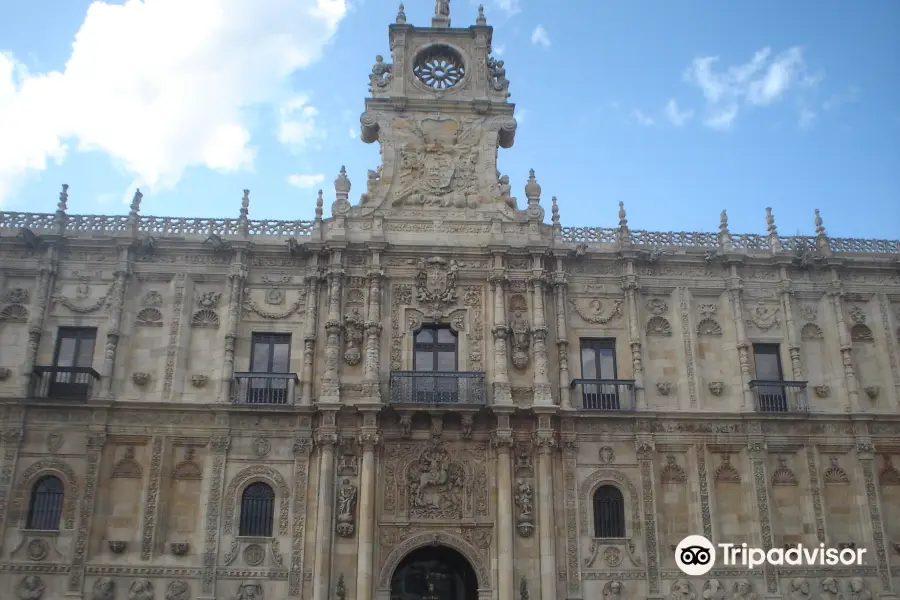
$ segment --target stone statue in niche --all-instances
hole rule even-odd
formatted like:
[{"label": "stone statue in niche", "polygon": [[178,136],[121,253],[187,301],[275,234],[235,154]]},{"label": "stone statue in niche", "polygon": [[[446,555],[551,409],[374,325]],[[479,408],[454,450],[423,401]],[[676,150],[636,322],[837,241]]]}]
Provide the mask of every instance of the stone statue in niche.
[{"label": "stone statue in niche", "polygon": [[609,582],[605,587],[603,593],[603,600],[621,600],[622,595],[624,588],[622,582],[615,580]]},{"label": "stone statue in niche", "polygon": [[147,579],[138,579],[132,583],[129,592],[128,600],[154,600],[154,589],[151,581]]},{"label": "stone statue in niche", "polygon": [[525,312],[527,308],[525,300],[522,296],[517,295],[512,298],[510,304],[512,315],[512,320],[510,324],[510,328],[512,339],[512,361],[514,366],[519,369],[523,369],[527,367],[529,360],[530,334],[530,329],[529,324],[525,317]]},{"label": "stone statue in niche", "polygon": [[16,588],[17,595],[20,600],[41,600],[45,592],[45,585],[38,575],[28,574],[21,580]]},{"label": "stone statue in niche", "polygon": [[234,600],[264,600],[264,595],[262,585],[258,583],[242,583],[240,586]]},{"label": "stone statue in niche", "polygon": [[348,365],[353,366],[358,365],[361,361],[361,346],[363,338],[364,325],[364,321],[357,308],[353,308],[345,317],[344,321],[345,329],[345,333],[344,337],[345,343],[344,360]]},{"label": "stone statue in niche", "polygon": [[703,600],[724,600],[726,595],[725,588],[718,579],[709,579],[704,586],[703,595]]},{"label": "stone statue in niche", "polygon": [[408,475],[410,513],[412,517],[427,518],[462,518],[462,493],[465,482],[465,474],[462,466],[452,462],[446,451],[439,447],[433,447],[424,451],[418,460],[411,465]]},{"label": "stone statue in niche", "polygon": [[533,532],[533,512],[534,492],[533,487],[530,483],[523,479],[518,479],[515,499],[515,503],[519,510],[517,515],[518,519],[517,527],[519,534],[523,537],[529,537]]},{"label": "stone statue in niche", "polygon": [[670,589],[669,600],[696,600],[696,593],[690,581],[686,579],[681,579],[674,581]]},{"label": "stone statue in niche", "polygon": [[352,536],[355,530],[355,511],[358,494],[357,488],[351,483],[349,478],[344,478],[341,486],[338,492],[338,510],[336,532],[342,537],[348,537]]}]

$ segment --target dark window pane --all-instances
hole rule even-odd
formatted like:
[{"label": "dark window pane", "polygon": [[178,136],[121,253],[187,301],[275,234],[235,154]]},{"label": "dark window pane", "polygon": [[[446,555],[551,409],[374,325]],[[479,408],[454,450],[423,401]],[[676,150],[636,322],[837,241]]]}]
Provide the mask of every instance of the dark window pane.
[{"label": "dark window pane", "polygon": [[595,352],[592,347],[582,347],[581,351],[582,361],[582,378],[587,379],[597,379],[597,366]]},{"label": "dark window pane", "polygon": [[599,371],[600,379],[616,379],[615,366],[615,358],[611,349],[604,349],[598,354],[599,364]]},{"label": "dark window pane", "polygon": [[270,353],[270,347],[268,343],[262,342],[258,342],[254,345],[253,354],[253,361],[251,367],[252,372],[257,372],[261,373],[268,372]]},{"label": "dark window pane", "polygon": [[75,366],[75,358],[77,347],[77,340],[74,338],[69,337],[65,338],[60,338],[59,347],[56,364],[57,366],[66,367],[70,367]]},{"label": "dark window pane", "polygon": [[606,485],[601,487],[595,492],[593,500],[595,537],[602,538],[625,538],[625,514],[624,499],[619,489],[611,485]]},{"label": "dark window pane", "polygon": [[417,344],[432,344],[434,341],[433,334],[431,329],[426,328],[422,330],[416,335],[415,342]]},{"label": "dark window pane", "polygon": [[289,344],[279,343],[273,346],[272,367],[271,372],[278,373],[285,373],[289,371]]},{"label": "dark window pane", "polygon": [[433,351],[421,351],[417,350],[415,353],[415,371],[435,371],[434,359],[434,355]]},{"label": "dark window pane", "polygon": [[32,490],[26,522],[26,529],[53,531],[58,530],[64,498],[64,488],[62,482],[54,476],[47,476],[38,481]]},{"label": "dark window pane", "polygon": [[239,535],[257,537],[271,537],[273,521],[275,494],[270,486],[261,482],[256,482],[246,488],[242,496],[239,529]]},{"label": "dark window pane", "polygon": [[442,372],[451,372],[456,370],[456,352],[438,352],[438,360],[437,371]]},{"label": "dark window pane", "polygon": [[756,374],[756,378],[760,380],[768,380],[773,381],[782,379],[782,373],[779,353],[779,349],[777,345],[761,345],[754,345],[754,359]]},{"label": "dark window pane", "polygon": [[94,343],[95,341],[93,337],[81,337],[78,341],[78,348],[75,366],[80,367],[90,367],[92,364],[94,349]]}]

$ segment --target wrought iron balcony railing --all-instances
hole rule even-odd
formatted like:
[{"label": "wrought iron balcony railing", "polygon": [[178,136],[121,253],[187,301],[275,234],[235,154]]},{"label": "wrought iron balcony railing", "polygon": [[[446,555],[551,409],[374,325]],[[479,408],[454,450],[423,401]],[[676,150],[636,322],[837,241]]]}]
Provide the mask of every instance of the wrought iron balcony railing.
[{"label": "wrought iron balcony railing", "polygon": [[571,389],[576,392],[573,400],[577,403],[577,407],[584,410],[616,412],[621,411],[634,411],[636,406],[635,380],[605,379],[576,379],[571,382]]},{"label": "wrought iron balcony railing", "polygon": [[296,386],[300,381],[296,373],[268,373],[236,372],[233,376],[231,387],[231,401],[235,404],[260,405],[293,405]]},{"label": "wrought iron balcony railing", "polygon": [[31,375],[30,388],[30,397],[44,399],[54,399],[78,401],[87,401],[92,395],[96,384],[100,379],[99,373],[90,367],[35,366]]},{"label": "wrought iron balcony railing", "polygon": [[466,372],[394,371],[390,377],[390,400],[392,404],[452,404],[481,406],[485,404],[484,373],[478,372]]},{"label": "wrought iron balcony railing", "polygon": [[749,385],[754,394],[755,411],[762,413],[807,413],[809,409],[806,381],[762,380],[752,380]]}]

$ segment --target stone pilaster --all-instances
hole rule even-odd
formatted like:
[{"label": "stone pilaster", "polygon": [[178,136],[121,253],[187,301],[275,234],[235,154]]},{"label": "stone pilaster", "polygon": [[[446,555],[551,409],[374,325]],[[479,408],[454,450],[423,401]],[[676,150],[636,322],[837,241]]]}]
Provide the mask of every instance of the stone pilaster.
[{"label": "stone pilaster", "polygon": [[[20,423],[14,426],[8,426],[2,433],[3,463],[0,473],[0,554],[2,549],[6,528],[10,494],[16,477],[16,469],[22,440],[24,436],[24,425]],[[17,420],[24,418],[22,413]]]},{"label": "stone pilaster", "polygon": [[557,270],[553,273],[554,305],[556,317],[556,332],[558,352],[559,384],[560,406],[564,409],[571,409],[570,380],[568,357],[568,344],[566,302],[566,293],[568,282],[567,274],[562,269],[562,260],[557,258]]},{"label": "stone pilaster", "polygon": [[[767,552],[774,547],[774,543],[771,519],[769,483],[770,479],[767,471],[765,442],[759,422],[750,422],[748,426],[748,450],[753,476],[753,480],[762,547]],[[771,599],[781,598],[777,569],[767,562],[763,566],[763,570],[766,588],[766,598]]]},{"label": "stone pilaster", "polygon": [[382,282],[384,275],[380,265],[380,254],[376,252],[373,256],[373,265],[368,275],[369,279],[369,294],[365,327],[365,343],[363,389],[363,397],[368,402],[381,403],[381,392],[379,380],[380,360],[380,339],[383,328],[381,321],[382,312],[381,308]]},{"label": "stone pilaster", "polygon": [[698,443],[695,448],[696,452],[697,470],[700,503],[701,507],[701,517],[704,537],[714,542],[713,535],[711,515],[709,485],[709,479],[707,458],[705,445],[702,443]]},{"label": "stone pilaster", "polygon": [[[544,302],[545,285],[546,285],[545,275],[542,269],[536,268],[531,279],[533,298],[532,331],[534,359],[533,371],[534,405],[551,406],[553,401],[548,374],[548,359],[546,343],[548,331],[546,324]],[[536,257],[536,267],[540,266],[540,257]]]},{"label": "stone pilaster", "polygon": [[28,326],[29,340],[22,371],[22,397],[28,397],[31,385],[31,377],[36,364],[38,351],[45,325],[46,316],[57,269],[57,251],[55,246],[49,246],[41,260],[38,271],[33,304],[31,310]]},{"label": "stone pilaster", "polygon": [[514,443],[509,413],[500,413],[498,417],[498,427],[491,439],[496,452],[497,492],[498,580],[498,600],[513,600],[515,594],[514,571],[514,520],[512,490],[512,478],[511,449]]},{"label": "stone pilaster", "polygon": [[738,272],[737,264],[731,264],[729,275],[726,281],[726,286],[729,292],[736,335],[736,344],[741,372],[742,394],[742,409],[753,409],[755,405],[753,394],[749,384],[753,377],[750,358],[750,345],[747,339],[743,313],[743,284]]},{"label": "stone pilaster", "polygon": [[566,596],[569,600],[577,599],[582,597],[581,575],[579,553],[579,540],[577,511],[578,507],[577,490],[578,481],[577,472],[578,444],[574,419],[563,419],[561,433],[564,492],[565,536],[566,541],[565,550]]},{"label": "stone pilaster", "polygon": [[231,441],[230,437],[226,434],[211,437],[209,442],[211,463],[209,467],[209,479],[210,483],[207,493],[207,504],[205,518],[205,530],[203,564],[201,575],[201,600],[215,600],[216,574],[216,567],[218,559],[221,525],[221,511],[226,461]]},{"label": "stone pilaster", "polygon": [[291,551],[291,559],[289,571],[289,596],[295,598],[301,597],[302,591],[302,576],[305,564],[305,558],[304,554],[306,535],[306,521],[308,501],[310,455],[313,449],[313,441],[310,430],[298,432],[295,436],[293,445],[294,459],[294,483],[292,509],[293,517]]},{"label": "stone pilaster", "polygon": [[494,271],[489,280],[492,286],[494,303],[494,323],[492,327],[494,355],[493,403],[501,405],[512,405],[511,389],[508,372],[508,339],[509,329],[506,318],[505,288],[507,281],[505,271],[501,268]]},{"label": "stone pilaster", "polygon": [[318,325],[319,287],[322,275],[314,264],[312,274],[307,275],[306,280],[308,287],[305,320],[304,343],[303,363],[301,381],[301,405],[308,406],[312,404],[313,384],[315,356]]},{"label": "stone pilaster", "polygon": [[[356,600],[372,600],[374,585],[375,566],[374,561],[376,512],[375,508],[377,483],[375,457],[375,452],[381,440],[376,427],[369,425],[364,425],[358,441],[362,451],[360,474],[358,521],[358,544],[356,594]],[[374,411],[364,415],[364,421],[368,419],[374,424],[376,417]]]},{"label": "stone pilaster", "polygon": [[[553,479],[553,450],[557,446],[554,430],[541,428],[536,431],[535,441],[538,451],[537,469],[538,499],[537,503],[538,515],[538,528],[540,561],[540,600],[556,600],[557,594],[556,561],[556,539],[553,515],[554,506]],[[549,425],[549,416],[546,423]]]},{"label": "stone pilaster", "polygon": [[849,331],[844,318],[842,299],[844,292],[836,271],[832,269],[832,280],[829,287],[828,294],[838,335],[842,365],[848,393],[848,409],[853,412],[859,412],[861,408],[859,398],[859,387],[853,363],[852,350],[852,343]]},{"label": "stone pilaster", "polygon": [[228,277],[229,283],[229,300],[223,364],[219,397],[219,402],[224,403],[229,402],[234,369],[235,347],[238,333],[243,297],[243,289],[246,278],[245,251],[238,250],[234,261],[231,266],[231,271]]},{"label": "stone pilaster", "polygon": [[343,328],[343,324],[341,316],[341,302],[343,275],[343,271],[340,266],[340,255],[336,251],[337,262],[333,262],[328,273],[328,312],[325,327],[326,333],[324,369],[321,391],[319,397],[321,403],[340,403],[339,367],[340,363],[340,334]]},{"label": "stone pilaster", "polygon": [[878,574],[882,588],[879,598],[892,600],[897,598],[891,575],[890,561],[885,543],[885,529],[881,514],[880,492],[876,476],[875,461],[875,448],[868,435],[856,435],[856,446],[858,457],[862,470],[866,495],[867,512],[869,517],[869,530],[874,541],[874,556]]},{"label": "stone pilaster", "polygon": [[780,280],[778,286],[781,299],[781,303],[785,318],[785,325],[786,339],[788,347],[791,364],[791,371],[793,380],[798,381],[803,380],[803,370],[800,345],[793,310],[793,295],[792,284],[785,266],[780,267]]},{"label": "stone pilaster", "polygon": [[648,594],[649,598],[661,598],[660,583],[659,554],[659,540],[657,528],[657,514],[654,490],[656,489],[655,472],[653,465],[653,459],[655,447],[651,436],[647,434],[641,434],[635,442],[636,453],[641,474],[645,544],[647,549],[647,572]]},{"label": "stone pilaster", "polygon": [[644,376],[641,335],[638,317],[637,295],[639,288],[639,281],[637,276],[634,272],[634,264],[630,259],[626,264],[626,274],[622,279],[621,285],[625,294],[628,317],[628,327],[632,359],[633,375],[635,383],[637,406],[646,408],[646,401],[644,383]]},{"label": "stone pilaster", "polygon": [[67,591],[67,596],[81,597],[83,587],[89,541],[94,513],[102,453],[107,437],[105,431],[92,431],[87,434],[86,455],[86,468],[83,487],[78,510],[78,524],[75,533],[74,549],[69,568]]},{"label": "stone pilaster", "polygon": [[881,319],[882,327],[886,334],[885,338],[890,368],[895,389],[898,408],[900,408],[900,359],[898,359],[898,344],[900,344],[900,331],[896,336],[891,333],[899,331],[892,326],[889,311],[889,301],[885,294],[878,294],[878,300],[879,310]]},{"label": "stone pilaster", "polygon": [[156,546],[156,537],[158,526],[158,513],[160,509],[159,497],[160,493],[163,453],[163,446],[164,436],[156,436],[153,440],[148,485],[144,505],[142,533],[141,560],[146,561],[152,559]]},{"label": "stone pilaster", "polygon": [[102,368],[100,384],[100,397],[113,398],[114,394],[112,389],[116,357],[118,345],[121,335],[121,327],[126,288],[131,276],[131,264],[128,246],[118,248],[119,258],[115,272],[114,291],[107,324],[106,337],[107,337],[104,354],[104,363]]},{"label": "stone pilaster", "polygon": [[329,410],[322,414],[322,424],[317,434],[317,444],[319,451],[319,469],[317,507],[317,520],[315,538],[315,568],[313,578],[313,600],[328,600],[331,574],[333,529],[334,475],[334,456],[338,438],[335,422],[336,418],[336,410]]}]

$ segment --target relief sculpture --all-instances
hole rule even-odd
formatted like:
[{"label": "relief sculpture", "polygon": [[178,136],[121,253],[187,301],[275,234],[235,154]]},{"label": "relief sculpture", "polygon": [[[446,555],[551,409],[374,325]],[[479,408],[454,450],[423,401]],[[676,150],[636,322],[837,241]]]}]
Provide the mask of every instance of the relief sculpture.
[{"label": "relief sculpture", "polygon": [[461,465],[451,461],[447,452],[442,447],[432,447],[424,451],[418,460],[411,465],[408,472],[409,500],[410,517],[430,519],[457,519],[462,517],[462,500],[465,481],[465,472]]},{"label": "relief sculpture", "polygon": [[439,312],[443,306],[455,303],[457,299],[456,287],[458,282],[459,272],[459,266],[456,260],[447,261],[440,257],[434,257],[427,259],[420,259],[417,264],[418,272],[416,276],[416,299],[421,304],[431,307],[434,312]]},{"label": "relief sculpture", "polygon": [[338,491],[337,512],[337,521],[336,532],[342,537],[351,537],[355,530],[355,512],[358,495],[358,488],[352,484],[349,478],[344,478]]}]

